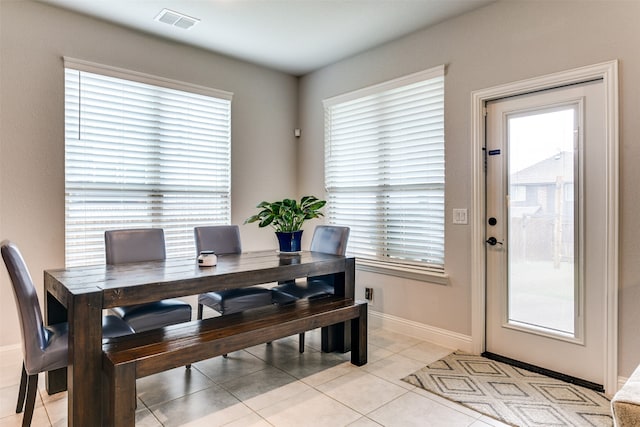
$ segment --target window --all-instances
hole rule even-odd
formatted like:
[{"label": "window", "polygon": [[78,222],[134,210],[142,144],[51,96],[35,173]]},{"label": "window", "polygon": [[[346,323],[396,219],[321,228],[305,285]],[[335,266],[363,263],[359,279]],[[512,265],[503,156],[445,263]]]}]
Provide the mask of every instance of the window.
[{"label": "window", "polygon": [[525,202],[527,199],[527,187],[524,185],[512,185],[511,188],[512,194],[508,195],[510,196],[510,201],[515,202]]},{"label": "window", "polygon": [[104,263],[104,231],[108,229],[153,227],[164,229],[168,256],[194,256],[193,227],[199,224],[230,224],[230,134],[231,94],[73,60],[65,59],[65,250],[67,266],[86,265]]},{"label": "window", "polygon": [[351,226],[349,254],[357,257],[359,263],[374,265],[381,262],[390,267],[412,269],[416,268],[438,273],[444,273],[444,66],[436,68],[361,90],[325,100],[325,183],[327,194],[327,216],[330,223]]}]

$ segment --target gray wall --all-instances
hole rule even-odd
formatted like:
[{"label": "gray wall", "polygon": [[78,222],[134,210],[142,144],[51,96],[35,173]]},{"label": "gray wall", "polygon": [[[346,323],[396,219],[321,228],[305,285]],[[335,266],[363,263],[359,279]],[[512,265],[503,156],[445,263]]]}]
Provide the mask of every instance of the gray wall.
[{"label": "gray wall", "polygon": [[358,291],[364,285],[381,288],[383,297],[373,305],[384,313],[466,335],[471,335],[471,265],[470,254],[471,226],[451,224],[451,208],[472,208],[471,141],[470,137],[471,91],[614,59],[620,60],[620,323],[619,374],[627,377],[640,361],[640,337],[638,333],[640,293],[640,230],[637,213],[640,203],[637,193],[640,171],[636,165],[640,154],[640,28],[640,1],[502,1],[337,63],[303,77],[300,83],[300,124],[303,131],[299,152],[301,193],[323,194],[323,122],[322,99],[442,64],[447,64],[445,89],[446,187],[446,270],[451,278],[447,286],[390,277],[369,273],[359,275]]},{"label": "gray wall", "polygon": [[[296,195],[295,171],[296,141],[292,134],[297,116],[297,78],[288,75],[140,33],[36,2],[0,0],[0,238],[14,240],[21,248],[38,288],[42,292],[43,270],[64,266],[64,82],[62,55],[228,91],[235,93],[232,104],[232,221],[239,224],[255,211],[254,207],[262,199]],[[13,298],[4,266],[0,271],[0,346],[18,343],[20,339]],[[275,244],[274,233],[251,224],[240,227],[245,249],[273,248]]]}]

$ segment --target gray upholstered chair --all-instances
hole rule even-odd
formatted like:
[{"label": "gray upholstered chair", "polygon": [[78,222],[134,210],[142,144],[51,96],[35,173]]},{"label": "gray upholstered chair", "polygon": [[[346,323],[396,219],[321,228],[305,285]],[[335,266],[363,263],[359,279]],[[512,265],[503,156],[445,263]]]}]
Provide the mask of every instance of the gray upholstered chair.
[{"label": "gray upholstered chair", "polygon": [[[326,275],[309,277],[305,280],[283,282],[271,289],[273,301],[280,305],[294,302],[299,299],[309,299],[325,297],[334,294],[334,275]],[[345,254],[350,231],[349,227],[326,225],[320,225],[315,228],[310,247],[310,251],[315,252],[319,252],[343,256]],[[299,352],[304,353],[304,347],[305,333],[299,334]]]},{"label": "gray upholstered chair", "polygon": [[[126,263],[145,262],[162,260],[166,258],[164,234],[163,229],[153,228],[135,229],[111,230],[105,232],[106,264],[115,265]],[[191,321],[191,305],[178,299],[169,299],[156,302],[111,308],[111,312],[121,318],[132,327],[135,332],[140,332],[184,322]]]},{"label": "gray upholstered chair", "polygon": [[[272,304],[272,295],[268,289],[257,287],[247,287],[207,293],[199,295],[197,318],[202,319],[204,305],[224,315],[239,312],[249,309]],[[241,241],[238,225],[218,225],[212,226],[195,227],[194,232],[197,254],[203,251],[213,251],[217,255],[241,253]]]},{"label": "gray upholstered chair", "polygon": [[[44,327],[38,296],[27,267],[19,250],[15,244],[6,240],[0,244],[3,259],[11,280],[19,316],[22,339],[23,361],[22,372],[16,409],[16,414],[25,411],[23,418],[23,427],[30,425],[34,410],[38,377],[39,373],[66,367],[68,363],[68,326],[66,322]],[[106,340],[113,337],[133,333],[132,329],[123,321],[119,318],[114,316],[104,316],[103,321],[103,339]]]}]

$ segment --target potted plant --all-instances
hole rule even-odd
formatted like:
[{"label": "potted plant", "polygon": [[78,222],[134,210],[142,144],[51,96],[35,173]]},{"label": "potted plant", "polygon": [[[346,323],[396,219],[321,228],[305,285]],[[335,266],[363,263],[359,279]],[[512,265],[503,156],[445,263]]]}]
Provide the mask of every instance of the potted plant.
[{"label": "potted plant", "polygon": [[250,223],[257,222],[260,228],[270,226],[274,228],[276,235],[278,239],[281,252],[297,252],[301,250],[302,225],[307,220],[324,216],[320,209],[325,206],[326,201],[318,199],[314,196],[303,196],[299,202],[292,199],[288,199],[272,202],[263,201],[256,206],[261,211],[245,220],[245,224]]}]

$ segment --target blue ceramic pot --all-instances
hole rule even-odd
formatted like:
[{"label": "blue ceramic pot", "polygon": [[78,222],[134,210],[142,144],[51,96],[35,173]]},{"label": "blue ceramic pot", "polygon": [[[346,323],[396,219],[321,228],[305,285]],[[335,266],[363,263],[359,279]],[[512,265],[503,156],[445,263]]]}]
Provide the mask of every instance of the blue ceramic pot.
[{"label": "blue ceramic pot", "polygon": [[297,252],[301,251],[301,240],[303,229],[298,231],[290,232],[275,232],[279,242],[279,248],[280,252]]}]

